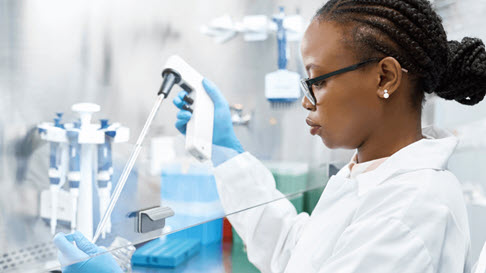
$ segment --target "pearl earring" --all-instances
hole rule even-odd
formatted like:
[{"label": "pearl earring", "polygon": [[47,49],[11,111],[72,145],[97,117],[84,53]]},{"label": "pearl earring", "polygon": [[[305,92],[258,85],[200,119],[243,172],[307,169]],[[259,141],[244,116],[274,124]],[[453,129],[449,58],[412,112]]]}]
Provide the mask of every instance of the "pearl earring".
[{"label": "pearl earring", "polygon": [[384,92],[384,98],[387,99],[388,99],[390,95],[388,94],[388,90],[385,89]]}]

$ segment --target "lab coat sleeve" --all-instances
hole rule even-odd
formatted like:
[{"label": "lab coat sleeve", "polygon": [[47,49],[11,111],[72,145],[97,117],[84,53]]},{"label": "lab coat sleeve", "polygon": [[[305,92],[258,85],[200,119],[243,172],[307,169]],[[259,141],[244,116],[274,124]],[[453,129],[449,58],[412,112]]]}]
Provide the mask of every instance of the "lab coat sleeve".
[{"label": "lab coat sleeve", "polygon": [[258,160],[247,152],[233,158],[217,167],[214,172],[220,198],[226,214],[232,214],[227,217],[246,245],[249,260],[259,269],[263,272],[283,272],[300,235],[309,218],[307,213],[298,214],[292,204],[276,188],[275,181],[270,171]]},{"label": "lab coat sleeve", "polygon": [[338,240],[332,256],[323,262],[318,259],[319,253],[315,253],[317,257],[314,261],[314,266],[319,269],[318,273],[337,272],[349,273],[360,272],[373,272],[378,273],[399,272],[422,273],[435,272],[430,254],[424,243],[418,235],[399,219],[391,218],[386,218],[380,219],[373,218],[362,221],[350,225],[344,232]]}]

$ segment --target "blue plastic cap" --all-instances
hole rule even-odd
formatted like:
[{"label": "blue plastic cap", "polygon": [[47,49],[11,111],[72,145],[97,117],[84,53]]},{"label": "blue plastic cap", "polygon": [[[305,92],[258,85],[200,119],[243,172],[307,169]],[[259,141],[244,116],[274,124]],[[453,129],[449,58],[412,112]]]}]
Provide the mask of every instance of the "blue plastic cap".
[{"label": "blue plastic cap", "polygon": [[55,118],[54,121],[54,126],[57,127],[61,127],[60,122],[60,118]]},{"label": "blue plastic cap", "polygon": [[64,112],[56,112],[56,116],[60,119],[62,119],[63,113]]},{"label": "blue plastic cap", "polygon": [[73,124],[74,128],[79,129],[80,129],[81,125],[80,121],[77,121],[73,122]]},{"label": "blue plastic cap", "polygon": [[101,129],[104,129],[108,127],[108,124],[109,120],[107,119],[100,119],[101,127]]},{"label": "blue plastic cap", "polygon": [[46,133],[46,129],[42,128],[38,128],[39,135],[40,134]]},{"label": "blue plastic cap", "polygon": [[116,131],[106,131],[105,134],[110,137],[112,137],[112,138],[116,136]]}]

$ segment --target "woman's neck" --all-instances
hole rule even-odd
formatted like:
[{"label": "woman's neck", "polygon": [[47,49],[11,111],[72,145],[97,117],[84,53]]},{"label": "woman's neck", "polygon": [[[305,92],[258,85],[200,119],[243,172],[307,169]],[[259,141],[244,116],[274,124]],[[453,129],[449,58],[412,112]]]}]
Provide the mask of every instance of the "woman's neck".
[{"label": "woman's neck", "polygon": [[366,162],[372,160],[385,157],[389,157],[401,149],[423,138],[420,119],[415,122],[407,122],[403,121],[401,122],[394,120],[390,122],[386,122],[378,128],[358,147],[357,160],[358,163]]}]

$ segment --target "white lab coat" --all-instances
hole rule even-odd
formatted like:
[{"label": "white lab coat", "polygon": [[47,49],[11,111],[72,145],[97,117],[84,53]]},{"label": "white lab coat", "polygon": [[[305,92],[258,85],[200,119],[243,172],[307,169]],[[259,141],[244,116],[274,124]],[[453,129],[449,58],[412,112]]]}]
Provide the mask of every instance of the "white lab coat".
[{"label": "white lab coat", "polygon": [[[446,132],[429,127],[422,131],[429,138],[418,141],[402,149],[390,157],[375,170],[359,175],[354,179],[348,179],[349,170],[346,166],[330,179],[320,199],[311,216],[306,213],[297,214],[295,209],[288,200],[283,199],[234,214],[227,217],[247,246],[249,260],[263,272],[328,272],[332,273],[341,272],[379,273],[402,272],[418,273],[424,272],[459,273],[470,271],[469,251],[470,241],[467,214],[459,182],[453,174],[445,169],[449,158],[457,145],[457,139]],[[272,175],[261,162],[247,152],[229,160],[215,168],[215,176],[223,207],[226,213],[233,213],[248,207],[278,199],[283,196],[275,187],[275,182]]]}]

